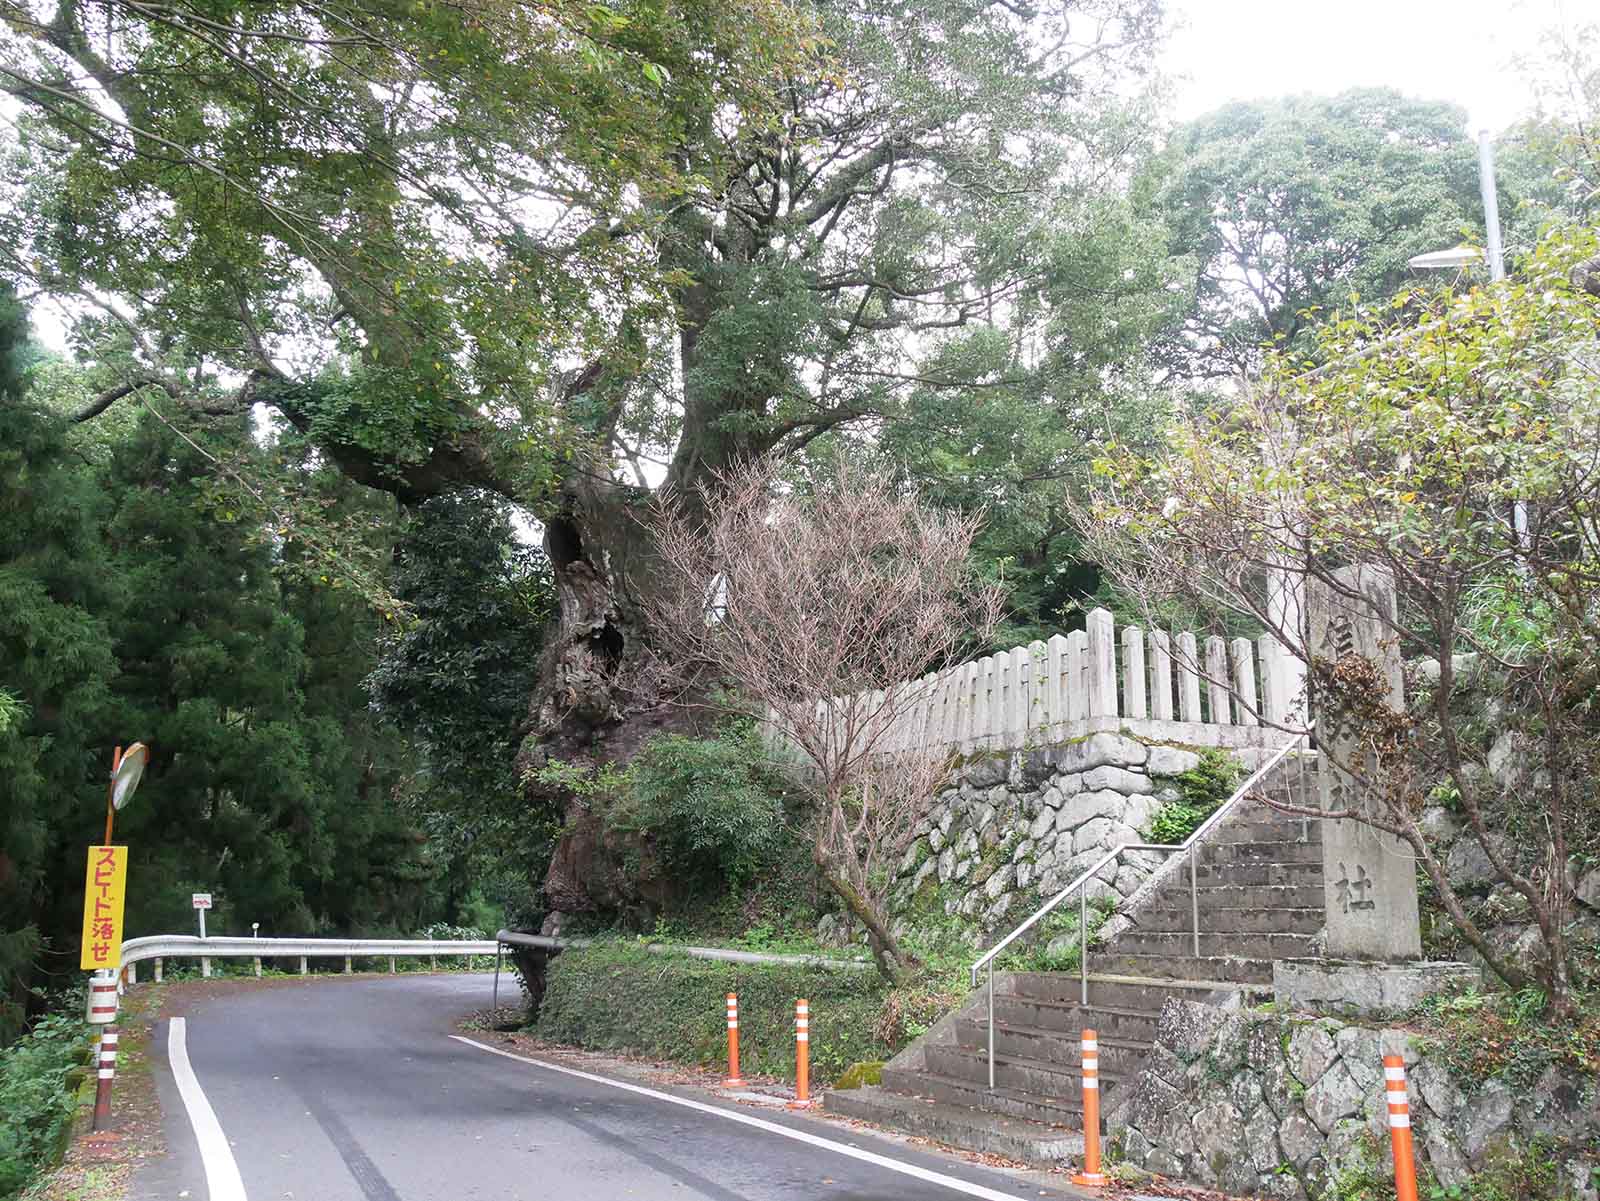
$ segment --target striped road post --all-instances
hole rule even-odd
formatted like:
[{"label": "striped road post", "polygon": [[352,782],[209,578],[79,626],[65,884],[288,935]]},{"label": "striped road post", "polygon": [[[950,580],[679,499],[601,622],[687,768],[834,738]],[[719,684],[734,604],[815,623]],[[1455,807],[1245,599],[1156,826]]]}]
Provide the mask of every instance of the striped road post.
[{"label": "striped road post", "polygon": [[1095,1030],[1085,1028],[1082,1035],[1083,1128],[1084,1148],[1083,1171],[1070,1177],[1072,1182],[1081,1186],[1099,1187],[1108,1184],[1107,1176],[1101,1171],[1100,1140],[1100,1121],[1097,1035]]},{"label": "striped road post", "polygon": [[119,1033],[115,1025],[108,1025],[102,1029],[98,1059],[98,1075],[95,1102],[92,1121],[92,1131],[102,1131],[111,1119],[111,1093],[115,1070]]},{"label": "striped road post", "polygon": [[1413,1141],[1406,1079],[1403,1057],[1396,1055],[1387,1055],[1383,1057],[1386,1094],[1393,1152],[1397,1201],[1417,1201],[1417,1192]]},{"label": "striped road post", "polygon": [[743,1087],[746,1083],[740,1076],[739,1053],[739,1030],[737,993],[727,993],[726,1000],[728,1059],[729,1068],[727,1078],[722,1081],[722,1087]]},{"label": "striped road post", "polygon": [[809,1008],[807,999],[798,999],[796,1005],[796,1099],[788,1104],[788,1109],[809,1109],[813,1103],[809,1097]]}]

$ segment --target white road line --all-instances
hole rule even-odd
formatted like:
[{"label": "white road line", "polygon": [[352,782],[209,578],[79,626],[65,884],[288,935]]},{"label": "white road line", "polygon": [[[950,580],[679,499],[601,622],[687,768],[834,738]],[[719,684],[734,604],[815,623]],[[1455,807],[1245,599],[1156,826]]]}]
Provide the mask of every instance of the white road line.
[{"label": "white road line", "polygon": [[516,1054],[458,1035],[449,1035],[455,1040],[484,1051],[555,1072],[649,1097],[718,1117],[821,1148],[986,1201],[1017,1201],[1019,1194],[1006,1193],[822,1137],[745,1114],[690,1099]]},{"label": "white road line", "polygon": [[180,1016],[169,1020],[168,1059],[198,1143],[206,1177],[209,1201],[248,1201],[236,1163],[220,1124],[193,1071],[186,1051],[186,1020]]}]

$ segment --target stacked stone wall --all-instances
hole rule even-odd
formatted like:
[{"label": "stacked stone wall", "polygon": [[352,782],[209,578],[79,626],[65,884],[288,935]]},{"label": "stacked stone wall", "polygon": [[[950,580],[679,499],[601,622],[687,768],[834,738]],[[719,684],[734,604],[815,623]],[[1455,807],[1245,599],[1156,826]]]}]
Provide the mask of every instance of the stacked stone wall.
[{"label": "stacked stone wall", "polygon": [[1578,1201],[1600,1201],[1592,1171],[1600,1145],[1600,1092],[1595,1075],[1553,1065],[1521,1088],[1497,1077],[1475,1085],[1454,1079],[1443,1058],[1406,1030],[1171,999],[1163,1009],[1148,1065],[1120,1103],[1113,1096],[1108,1121],[1116,1156],[1137,1167],[1240,1195],[1316,1201],[1341,1195],[1341,1180],[1393,1174],[1381,1056],[1400,1053],[1405,1059],[1419,1173],[1447,1190],[1464,1186],[1499,1157],[1527,1153],[1536,1146],[1558,1161],[1564,1194]]},{"label": "stacked stone wall", "polygon": [[[976,944],[1003,934],[1116,846],[1145,840],[1145,831],[1163,804],[1180,798],[1172,778],[1198,765],[1200,753],[1191,746],[1146,741],[1126,731],[1098,732],[1054,747],[972,756],[934,800],[898,866],[890,897],[891,911],[901,931],[913,928],[920,916],[934,911],[967,925]],[[1129,852],[1088,887],[1090,903],[1121,902],[1138,890],[1165,857],[1158,852]],[[825,916],[818,933],[836,944],[861,936],[841,916]],[[1232,752],[1251,765],[1267,751],[1248,748]]]}]

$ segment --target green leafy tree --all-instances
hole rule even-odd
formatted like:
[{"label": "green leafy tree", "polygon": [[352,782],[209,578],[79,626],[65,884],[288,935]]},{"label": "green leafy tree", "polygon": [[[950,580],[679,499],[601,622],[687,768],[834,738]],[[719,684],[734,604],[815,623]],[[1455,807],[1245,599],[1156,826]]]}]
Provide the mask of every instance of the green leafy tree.
[{"label": "green leafy tree", "polygon": [[[6,719],[0,723],[0,773],[6,802],[0,806],[0,1044],[19,1032],[40,950],[64,955],[68,947],[41,943],[41,938],[60,932],[47,916],[60,881],[57,848],[63,830],[84,814],[95,773],[93,746],[105,724],[110,682],[117,669],[107,615],[121,603],[96,527],[105,499],[68,447],[61,423],[32,404],[27,395],[29,348],[26,314],[8,290],[0,293],[0,687]],[[79,848],[96,835],[91,819],[77,830]]]},{"label": "green leafy tree", "polygon": [[302,588],[287,594],[273,570],[295,547],[274,546],[254,524],[208,517],[205,484],[214,458],[229,453],[253,454],[244,420],[229,418],[209,430],[210,447],[178,438],[162,423],[147,416],[127,441],[117,446],[101,483],[111,502],[104,533],[131,601],[113,624],[114,652],[123,669],[113,682],[115,727],[148,743],[153,755],[137,800],[119,819],[141,887],[129,889],[130,928],[181,929],[189,921],[188,894],[195,890],[218,892],[220,928],[243,931],[253,921],[285,933],[381,927],[416,918],[425,881],[413,831],[387,802],[404,764],[367,729],[360,681],[370,661],[376,618],[358,605]]},{"label": "green leafy tree", "polygon": [[517,740],[526,727],[527,701],[536,677],[542,630],[554,604],[549,563],[543,554],[516,534],[510,506],[492,495],[453,493],[426,501],[406,522],[396,548],[392,588],[408,614],[404,623],[392,623],[365,684],[377,714],[410,741],[416,757],[416,772],[405,792],[406,804],[430,835],[430,853],[441,859],[454,908],[477,883],[526,894],[528,866],[547,862],[557,815],[528,813],[514,763]]},{"label": "green leafy tree", "polygon": [[[1402,839],[1465,942],[1512,988],[1537,984],[1556,1013],[1570,1016],[1582,981],[1574,941],[1595,925],[1575,920],[1578,879],[1600,853],[1600,734],[1593,703],[1600,672],[1600,548],[1594,519],[1600,486],[1594,463],[1600,419],[1600,293],[1589,270],[1600,250],[1592,228],[1554,230],[1507,282],[1398,298],[1422,313],[1416,325],[1392,332],[1387,312],[1359,311],[1319,331],[1320,371],[1291,356],[1273,361],[1269,383],[1219,420],[1194,420],[1173,431],[1170,451],[1159,456],[1108,455],[1095,504],[1082,514],[1098,552],[1127,594],[1151,602],[1182,600],[1243,615],[1271,630],[1308,673],[1319,720],[1353,731],[1361,761],[1340,765],[1362,784],[1362,802],[1336,811],[1294,811],[1361,821]],[[1388,680],[1360,655],[1329,659],[1268,600],[1274,571],[1316,582],[1361,605],[1337,573],[1351,563],[1379,569],[1395,584],[1399,612],[1367,606],[1407,659],[1431,659],[1431,679],[1412,676],[1402,709],[1391,708]],[[1456,809],[1507,900],[1525,908],[1540,936],[1531,948],[1512,949],[1491,939],[1446,869],[1422,809],[1443,799]]]},{"label": "green leafy tree", "polygon": [[[529,504],[542,522],[558,603],[530,703],[530,767],[546,754],[570,763],[623,759],[671,714],[627,685],[650,645],[653,539],[636,519],[653,484],[689,505],[720,472],[769,453],[798,455],[830,434],[916,420],[919,388],[981,405],[997,356],[958,352],[979,331],[1019,364],[1051,329],[1091,328],[1106,276],[1073,270],[1074,236],[1094,265],[1116,261],[1105,199],[1143,155],[1153,122],[1138,82],[1149,71],[1163,13],[1157,0],[1060,0],[1026,9],[969,0],[902,6],[865,0],[797,12],[771,4],[384,11],[335,9],[358,49],[327,55],[320,11],[285,2],[235,15],[223,40],[190,8],[153,23],[143,10],[58,9],[12,25],[30,63],[8,87],[26,107],[29,138],[13,172],[12,270],[57,294],[117,299],[79,330],[87,350],[122,353],[140,367],[109,380],[79,412],[88,420],[136,388],[168,411],[270,404],[353,479],[393,492],[409,505],[471,485]],[[99,112],[96,88],[115,100],[121,117]],[[101,19],[123,30],[105,50]],[[1076,369],[1090,381],[1099,346]]]},{"label": "green leafy tree", "polygon": [[1332,97],[1303,96],[1231,104],[1184,127],[1172,146],[1170,169],[1158,202],[1170,222],[1173,252],[1193,256],[1194,306],[1168,338],[1164,356],[1174,374],[1191,379],[1247,376],[1260,367],[1265,348],[1278,343],[1309,350],[1307,335],[1327,309],[1349,305],[1352,293],[1376,302],[1407,283],[1410,256],[1455,245],[1467,230],[1483,235],[1473,150],[1462,109],[1444,103],[1413,100],[1387,89],[1357,89]]}]

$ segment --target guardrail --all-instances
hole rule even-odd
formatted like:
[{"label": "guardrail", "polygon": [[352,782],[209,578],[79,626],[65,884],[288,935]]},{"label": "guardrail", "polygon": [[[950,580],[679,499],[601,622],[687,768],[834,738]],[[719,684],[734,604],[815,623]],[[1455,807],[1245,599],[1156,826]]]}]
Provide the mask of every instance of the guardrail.
[{"label": "guardrail", "polygon": [[[678,954],[694,958],[756,966],[775,964],[779,965],[818,967],[831,970],[876,970],[871,960],[859,959],[844,960],[820,956],[745,951],[650,942],[642,948],[652,954]],[[553,950],[590,946],[592,940],[580,938],[567,939],[500,930],[496,935],[499,943]]]},{"label": "guardrail", "polygon": [[[976,988],[980,969],[987,967],[989,1088],[994,1090],[994,960],[1012,943],[1077,891],[1079,900],[1079,954],[1080,998],[1083,1005],[1088,1003],[1087,884],[1125,851],[1136,850],[1187,854],[1188,860],[1194,955],[1200,956],[1200,924],[1198,900],[1196,850],[1205,837],[1247,795],[1254,791],[1289,754],[1307,747],[1308,739],[1302,734],[1277,751],[1259,767],[1181,844],[1124,844],[1109,851],[1038,909],[1033,914],[970,966],[970,986]],[[1303,777],[1305,762],[1302,758],[1299,763]]]},{"label": "guardrail", "polygon": [[390,958],[392,968],[394,958],[489,955],[500,956],[500,944],[493,940],[395,940],[299,938],[217,937],[158,935],[126,940],[122,945],[122,962],[129,983],[137,983],[137,963],[156,960],[158,982],[161,977],[160,964],[166,959],[201,959],[203,973],[209,975],[210,958],[300,958],[301,974],[305,974],[307,958],[346,958],[346,971],[354,958]]},{"label": "guardrail", "polygon": [[[249,958],[258,961],[263,958],[299,958],[301,975],[307,973],[307,958],[345,958],[348,973],[355,958],[389,958],[392,973],[395,958],[495,955],[494,1008],[498,1008],[499,981],[505,945],[520,945],[555,951],[590,945],[591,940],[525,934],[501,929],[494,940],[390,940],[305,938],[209,937],[162,935],[129,939],[122,944],[123,984],[137,984],[137,963],[155,960],[157,982],[161,981],[163,960],[170,958],[201,959],[203,975],[208,976],[210,958]],[[771,964],[819,967],[832,970],[873,970],[871,961],[833,959],[821,956],[791,955],[656,943],[644,947],[652,954],[679,954],[695,958],[753,965]]]}]

